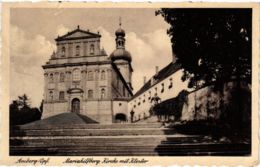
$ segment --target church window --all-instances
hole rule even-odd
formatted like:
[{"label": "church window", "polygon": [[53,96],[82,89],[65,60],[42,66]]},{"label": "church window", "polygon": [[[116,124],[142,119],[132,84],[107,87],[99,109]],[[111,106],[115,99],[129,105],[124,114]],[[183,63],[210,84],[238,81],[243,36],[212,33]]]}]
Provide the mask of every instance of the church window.
[{"label": "church window", "polygon": [[64,100],[65,99],[65,95],[64,91],[60,91],[59,94],[59,100]]},{"label": "church window", "polygon": [[78,44],[76,47],[76,56],[79,56],[80,54],[80,46]]},{"label": "church window", "polygon": [[53,74],[50,74],[49,82],[52,83],[54,82]]},{"label": "church window", "polygon": [[95,77],[98,81],[99,77],[99,71],[97,69],[95,72]]},{"label": "church window", "polygon": [[71,43],[69,43],[68,50],[68,54],[70,58],[72,55],[72,48],[73,44]]},{"label": "church window", "polygon": [[89,99],[93,98],[93,90],[88,90],[88,98],[91,98]]},{"label": "church window", "polygon": [[105,80],[106,78],[104,69],[101,73],[101,80]]},{"label": "church window", "polygon": [[88,55],[87,54],[87,44],[88,43],[84,42],[84,56]]},{"label": "church window", "polygon": [[63,46],[61,52],[61,56],[64,57],[65,57],[66,48]]},{"label": "church window", "polygon": [[78,69],[74,69],[73,72],[73,81],[79,81],[81,76],[80,77],[81,73],[80,75],[80,70]]},{"label": "church window", "polygon": [[65,77],[64,73],[60,73],[60,82],[64,82],[65,78]]},{"label": "church window", "polygon": [[101,90],[101,99],[105,98],[105,89],[103,87]]},{"label": "church window", "polygon": [[88,74],[88,80],[90,81],[94,80],[94,73],[91,71],[89,71]]},{"label": "church window", "polygon": [[50,90],[49,95],[50,101],[53,101],[53,92],[51,91]]},{"label": "church window", "polygon": [[94,44],[91,44],[90,49],[90,54],[94,54]]}]

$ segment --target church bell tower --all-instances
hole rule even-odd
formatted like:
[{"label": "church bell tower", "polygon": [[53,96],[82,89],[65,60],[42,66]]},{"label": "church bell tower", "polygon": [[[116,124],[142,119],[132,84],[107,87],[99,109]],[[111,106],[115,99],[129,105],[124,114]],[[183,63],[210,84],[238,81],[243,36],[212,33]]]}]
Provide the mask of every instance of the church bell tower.
[{"label": "church bell tower", "polygon": [[120,17],[119,24],[119,28],[117,29],[115,33],[116,37],[115,42],[116,40],[116,48],[112,53],[110,56],[110,57],[114,64],[115,63],[117,67],[120,71],[125,80],[129,87],[129,88],[133,89],[132,86],[132,74],[133,70],[131,65],[132,59],[131,55],[125,48],[125,32],[121,27],[121,19]]}]

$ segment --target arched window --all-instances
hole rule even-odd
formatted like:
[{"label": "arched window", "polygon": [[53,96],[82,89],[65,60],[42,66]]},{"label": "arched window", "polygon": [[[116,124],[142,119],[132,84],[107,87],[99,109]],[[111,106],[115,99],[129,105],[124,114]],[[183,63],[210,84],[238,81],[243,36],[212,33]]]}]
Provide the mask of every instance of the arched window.
[{"label": "arched window", "polygon": [[80,46],[78,44],[76,47],[76,56],[79,56],[80,54]]},{"label": "arched window", "polygon": [[91,44],[90,49],[90,54],[94,54],[94,44]]},{"label": "arched window", "polygon": [[105,80],[106,78],[106,76],[105,71],[101,71],[101,80]]},{"label": "arched window", "polygon": [[81,76],[80,75],[80,70],[78,69],[74,69],[73,72],[73,81],[79,81]]},{"label": "arched window", "polygon": [[66,50],[67,49],[63,46],[61,50],[61,56],[64,57],[65,57]]},{"label": "arched window", "polygon": [[65,95],[64,91],[60,91],[59,94],[59,100],[64,100],[65,99]]},{"label": "arched window", "polygon": [[53,92],[51,90],[49,93],[49,97],[50,101],[53,101]]},{"label": "arched window", "polygon": [[93,98],[93,90],[88,90],[88,98],[91,98],[89,99]]},{"label": "arched window", "polygon": [[90,81],[94,80],[94,73],[91,71],[89,71],[88,74],[88,80]]},{"label": "arched window", "polygon": [[65,77],[64,73],[60,73],[60,82],[64,82],[65,78]]},{"label": "arched window", "polygon": [[50,74],[49,82],[52,83],[54,82],[53,74]]},{"label": "arched window", "polygon": [[101,99],[105,98],[105,89],[103,87],[101,90]]}]

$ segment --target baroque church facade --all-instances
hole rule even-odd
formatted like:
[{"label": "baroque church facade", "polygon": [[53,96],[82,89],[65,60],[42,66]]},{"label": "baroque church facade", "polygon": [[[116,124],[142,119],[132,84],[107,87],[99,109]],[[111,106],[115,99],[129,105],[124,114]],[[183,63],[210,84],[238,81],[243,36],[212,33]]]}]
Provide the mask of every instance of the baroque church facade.
[{"label": "baroque church facade", "polygon": [[67,112],[71,112],[88,116],[90,118],[100,123],[112,123],[127,120],[128,110],[128,102],[132,97],[132,74],[133,70],[131,64],[132,58],[130,53],[125,48],[125,32],[121,27],[115,32],[116,38],[116,49],[108,56],[104,49],[101,50],[100,43],[101,34],[83,30],[79,26],[74,30],[62,36],[59,36],[55,39],[57,47],[57,51],[52,54],[48,62],[42,66],[44,70],[44,79],[45,83],[44,90],[43,119],[48,117]]}]

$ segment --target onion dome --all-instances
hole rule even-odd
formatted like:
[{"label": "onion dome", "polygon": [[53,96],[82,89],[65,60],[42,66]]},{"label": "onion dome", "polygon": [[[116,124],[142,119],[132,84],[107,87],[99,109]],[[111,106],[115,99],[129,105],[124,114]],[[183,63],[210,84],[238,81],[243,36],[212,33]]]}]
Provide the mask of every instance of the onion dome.
[{"label": "onion dome", "polygon": [[125,37],[125,32],[120,26],[120,28],[116,30],[115,34],[116,36],[120,36]]},{"label": "onion dome", "polygon": [[121,27],[121,20],[120,18],[119,28],[115,33],[116,37],[115,42],[116,40],[116,50],[114,50],[110,56],[110,57],[112,61],[119,60],[125,60],[129,62],[133,61],[132,60],[131,54],[126,50],[125,49],[125,32]]},{"label": "onion dome", "polygon": [[110,57],[112,61],[118,60],[122,59],[120,60],[125,60],[131,62],[132,60],[131,54],[126,50],[123,48],[116,48],[118,49],[114,50],[110,56]]}]

